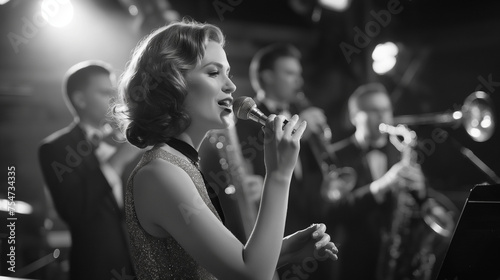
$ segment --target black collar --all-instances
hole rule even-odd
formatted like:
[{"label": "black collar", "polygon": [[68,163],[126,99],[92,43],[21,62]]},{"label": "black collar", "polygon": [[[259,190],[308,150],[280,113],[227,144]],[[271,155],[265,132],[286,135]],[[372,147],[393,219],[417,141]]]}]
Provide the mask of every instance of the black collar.
[{"label": "black collar", "polygon": [[175,138],[171,138],[165,143],[167,144],[184,155],[185,156],[198,168],[199,164],[200,159],[198,153],[194,147],[183,141]]},{"label": "black collar", "polygon": [[207,192],[212,203],[219,215],[223,223],[225,223],[225,219],[223,211],[216,191],[212,188],[211,183],[207,181],[205,177],[201,171],[199,165],[200,157],[199,159],[198,152],[192,146],[185,142],[181,140],[175,138],[171,138],[165,142],[167,144],[187,157],[200,172],[204,182]]}]

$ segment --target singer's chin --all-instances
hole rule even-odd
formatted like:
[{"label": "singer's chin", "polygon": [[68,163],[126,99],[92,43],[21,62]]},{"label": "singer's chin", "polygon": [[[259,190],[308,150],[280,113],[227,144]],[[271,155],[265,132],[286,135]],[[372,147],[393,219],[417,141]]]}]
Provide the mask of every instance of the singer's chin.
[{"label": "singer's chin", "polygon": [[232,111],[224,110],[221,114],[221,119],[223,126],[221,129],[224,129],[234,127],[236,123],[236,118]]},{"label": "singer's chin", "polygon": [[232,111],[226,110],[225,110],[221,112],[220,117],[220,122],[215,129],[225,129],[229,127],[234,126],[235,121],[235,117]]}]

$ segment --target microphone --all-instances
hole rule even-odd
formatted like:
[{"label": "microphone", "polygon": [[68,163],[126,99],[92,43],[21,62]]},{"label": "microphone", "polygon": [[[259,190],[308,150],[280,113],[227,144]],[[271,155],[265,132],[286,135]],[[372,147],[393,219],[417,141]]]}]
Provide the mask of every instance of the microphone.
[{"label": "microphone", "polygon": [[[233,110],[236,114],[236,118],[243,120],[251,120],[264,126],[266,125],[267,120],[267,116],[258,109],[257,105],[253,99],[247,96],[240,96],[233,101]],[[285,129],[285,126],[289,121],[284,119],[282,129]],[[292,133],[295,133],[295,128]]]},{"label": "microphone", "polygon": [[[251,97],[242,96],[235,99],[233,103],[233,110],[236,114],[237,118],[244,120],[251,120],[256,122],[264,126],[266,124],[268,117],[258,109],[256,103]],[[288,120],[284,119],[282,128],[283,130],[288,121]]]},{"label": "microphone", "polygon": [[233,110],[239,119],[247,120],[249,119],[256,122],[262,124],[260,125],[265,125],[268,117],[258,109],[256,103],[251,97],[242,96],[235,99],[233,103]]}]

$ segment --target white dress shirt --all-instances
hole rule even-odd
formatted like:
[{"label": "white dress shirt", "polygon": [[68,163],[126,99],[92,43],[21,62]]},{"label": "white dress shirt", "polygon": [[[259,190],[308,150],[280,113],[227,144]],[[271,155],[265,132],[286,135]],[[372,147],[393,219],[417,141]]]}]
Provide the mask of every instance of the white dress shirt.
[{"label": "white dress shirt", "polygon": [[109,158],[116,152],[117,148],[109,144],[102,140],[104,136],[102,131],[93,127],[89,125],[81,124],[82,129],[85,131],[86,136],[88,140],[97,145],[97,147],[94,152],[97,158],[100,163],[100,168],[112,189],[112,192],[119,207],[122,208],[123,206],[123,188],[121,179],[119,175],[115,170],[108,162]]}]

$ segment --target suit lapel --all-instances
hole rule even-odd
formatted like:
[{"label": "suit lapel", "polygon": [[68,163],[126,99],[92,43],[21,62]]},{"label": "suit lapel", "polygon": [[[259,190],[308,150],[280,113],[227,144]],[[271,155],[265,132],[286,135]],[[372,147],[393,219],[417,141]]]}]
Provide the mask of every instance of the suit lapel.
[{"label": "suit lapel", "polygon": [[[95,152],[96,147],[91,144],[91,142],[86,139],[84,132],[78,124],[72,123],[73,127],[69,133],[72,144],[71,145],[75,151],[80,152],[82,160],[82,170],[94,170],[98,169],[96,174],[100,177],[95,180],[101,183],[96,184],[92,187],[97,187],[106,188],[105,192],[106,196],[106,200],[110,202],[116,213],[121,217],[123,217],[123,214],[112,192],[112,189],[100,168],[100,164],[94,152]],[[83,174],[82,177],[86,177]]]}]

